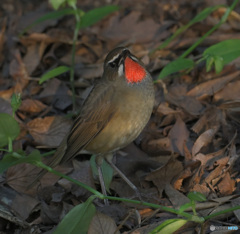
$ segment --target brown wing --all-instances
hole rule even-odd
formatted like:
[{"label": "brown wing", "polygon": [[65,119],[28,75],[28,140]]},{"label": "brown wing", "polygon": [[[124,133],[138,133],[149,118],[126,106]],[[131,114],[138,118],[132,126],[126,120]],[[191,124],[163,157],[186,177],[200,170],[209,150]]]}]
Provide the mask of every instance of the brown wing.
[{"label": "brown wing", "polygon": [[[90,141],[96,137],[107,124],[113,116],[116,111],[116,109],[111,102],[116,89],[112,86],[110,86],[105,84],[99,83],[93,89],[89,95],[83,106],[83,108],[80,114],[75,121],[73,126],[67,138],[62,143],[59,147],[55,155],[58,157],[60,156],[61,159],[60,163],[66,162],[76,156]],[[65,154],[61,157],[62,152]]]},{"label": "brown wing", "polygon": [[[115,92],[114,86],[98,83],[93,89],[86,100],[84,104],[81,112],[75,121],[71,129],[69,134],[64,138],[53,157],[47,162],[47,165],[54,168],[54,167],[71,159],[77,155],[90,141],[96,137],[107,124],[116,112],[116,108],[111,101]],[[30,188],[32,186],[48,171],[42,170],[28,187]]]}]

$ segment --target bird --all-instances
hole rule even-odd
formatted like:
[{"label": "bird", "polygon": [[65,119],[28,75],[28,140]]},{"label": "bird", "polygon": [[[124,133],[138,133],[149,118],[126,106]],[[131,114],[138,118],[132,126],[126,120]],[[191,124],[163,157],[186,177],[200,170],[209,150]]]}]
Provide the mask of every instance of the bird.
[{"label": "bird", "polygon": [[[155,98],[153,81],[151,75],[146,69],[143,63],[125,47],[117,47],[110,52],[106,57],[104,64],[103,74],[99,81],[95,83],[91,91],[85,101],[79,114],[76,118],[69,132],[64,138],[57,149],[55,153],[47,165],[53,168],[70,160],[82,153],[97,154],[96,160],[101,188],[104,195],[107,195],[101,169],[101,165],[104,158],[108,162],[113,169],[130,185],[135,192],[139,195],[138,190],[124,174],[113,164],[112,159],[114,152],[126,146],[136,139],[148,122],[152,113]],[[46,173],[42,170],[38,176],[38,180]]]}]

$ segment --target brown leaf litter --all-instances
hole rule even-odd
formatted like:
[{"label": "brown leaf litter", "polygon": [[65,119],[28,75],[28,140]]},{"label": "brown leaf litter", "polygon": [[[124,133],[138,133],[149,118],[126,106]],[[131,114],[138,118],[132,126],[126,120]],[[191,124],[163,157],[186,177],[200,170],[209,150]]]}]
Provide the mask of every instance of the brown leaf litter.
[{"label": "brown leaf litter", "polygon": [[[220,74],[216,74],[213,70],[207,73],[202,64],[196,65],[191,73],[175,75],[155,84],[156,97],[154,110],[150,122],[141,135],[134,143],[119,151],[114,159],[116,164],[140,190],[144,201],[176,208],[188,202],[187,194],[191,191],[202,192],[207,198],[207,202],[195,204],[199,215],[208,215],[240,204],[239,195],[239,137],[240,125],[239,116],[240,98],[239,89],[240,84],[239,59],[224,67]],[[25,2],[20,0],[15,3],[4,0],[0,12],[2,17],[0,35],[0,112],[11,114],[10,100],[13,93],[21,93],[22,105],[16,113],[16,118],[21,127],[21,134],[14,143],[14,150],[23,150],[28,154],[37,148],[41,153],[45,153],[58,146],[70,127],[73,119],[64,116],[71,114],[72,94],[69,84],[69,73],[63,74],[39,85],[39,78],[48,71],[61,65],[70,65],[72,40],[75,21],[71,16],[46,21],[34,27],[20,38],[17,34],[30,22],[50,11],[47,1]],[[120,9],[93,26],[80,31],[76,48],[75,81],[77,104],[79,108],[90,91],[95,78],[99,78],[103,70],[103,62],[106,55],[114,46],[127,46],[135,54],[143,60],[155,80],[161,69],[169,62],[177,58],[214,25],[224,12],[221,8],[205,20],[194,25],[181,36],[173,40],[166,48],[152,54],[148,53],[156,48],[180,27],[188,22],[198,13],[206,7],[212,6],[213,1],[204,1],[200,4],[194,4],[188,0],[171,2],[156,1],[148,2],[142,0],[137,2],[119,1]],[[20,164],[10,168],[1,177],[0,195],[2,203],[0,209],[0,231],[39,233],[51,231],[73,207],[84,202],[90,196],[90,192],[48,172],[33,188],[27,190],[27,185],[32,182],[39,169],[29,164]],[[147,208],[143,206],[112,201],[109,207],[103,206],[99,199],[93,202],[98,210],[91,222],[88,233],[147,233],[165,220],[178,217],[173,214]],[[70,162],[54,168],[98,190],[100,186],[93,176],[88,155],[81,156]],[[228,21],[206,39],[190,56],[196,61],[205,48],[226,39],[239,38],[239,14],[235,11],[231,15]],[[135,194],[116,174],[110,186],[111,195],[136,199]],[[240,221],[240,214],[238,210],[205,223],[204,227],[207,231],[212,223],[235,225]],[[86,0],[79,2],[80,9],[87,10],[106,3]],[[199,226],[193,223],[187,223],[180,232],[186,230],[199,231]]]}]

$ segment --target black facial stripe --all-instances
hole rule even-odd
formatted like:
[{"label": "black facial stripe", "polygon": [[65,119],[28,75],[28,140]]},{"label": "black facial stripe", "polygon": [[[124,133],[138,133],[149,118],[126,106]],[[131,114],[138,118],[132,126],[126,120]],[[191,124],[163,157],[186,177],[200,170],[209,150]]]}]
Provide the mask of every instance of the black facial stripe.
[{"label": "black facial stripe", "polygon": [[122,53],[117,56],[116,54],[113,58],[113,59],[108,62],[109,66],[113,68],[118,67],[122,64],[123,64],[124,61],[126,57],[130,55],[129,51],[126,49],[127,50],[123,50]]},{"label": "black facial stripe", "polygon": [[109,64],[112,68],[120,66],[121,63],[123,58],[121,54],[117,57],[117,58],[112,61],[109,62]]},{"label": "black facial stripe", "polygon": [[122,55],[119,55],[114,61],[114,63],[118,65],[119,66],[122,59]]}]

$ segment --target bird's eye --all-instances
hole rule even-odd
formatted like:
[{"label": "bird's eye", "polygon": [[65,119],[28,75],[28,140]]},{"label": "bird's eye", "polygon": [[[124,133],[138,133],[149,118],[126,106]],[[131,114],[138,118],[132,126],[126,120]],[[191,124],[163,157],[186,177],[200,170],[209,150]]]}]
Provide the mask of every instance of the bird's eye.
[{"label": "bird's eye", "polygon": [[111,68],[114,68],[118,65],[114,62],[110,62],[109,64]]},{"label": "bird's eye", "polygon": [[108,61],[108,65],[112,68],[117,68],[120,64],[123,59],[123,57],[120,53],[120,56],[119,54],[115,56],[110,60]]}]

